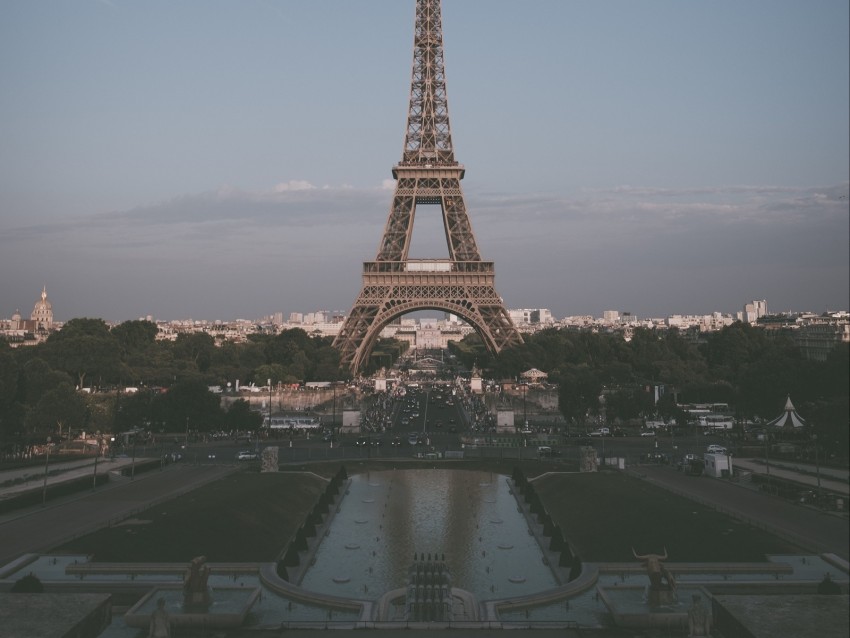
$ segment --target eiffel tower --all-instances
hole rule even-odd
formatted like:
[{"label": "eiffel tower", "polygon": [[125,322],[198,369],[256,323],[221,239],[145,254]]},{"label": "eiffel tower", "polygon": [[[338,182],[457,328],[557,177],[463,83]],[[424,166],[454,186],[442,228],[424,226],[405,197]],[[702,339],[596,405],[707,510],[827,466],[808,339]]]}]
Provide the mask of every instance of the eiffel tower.
[{"label": "eiffel tower", "polygon": [[[334,346],[340,350],[341,364],[356,374],[364,367],[382,329],[395,318],[419,310],[441,310],[456,315],[470,324],[480,336],[490,352],[497,353],[505,347],[523,343],[494,286],[494,264],[481,259],[467,212],[460,182],[466,170],[455,160],[449,121],[444,60],[440,0],[416,0],[413,66],[406,134],[402,159],[392,170],[396,187],[382,240],[375,261],[364,263],[362,288],[352,309],[334,342]],[[449,259],[408,259],[417,204],[441,205]]]}]

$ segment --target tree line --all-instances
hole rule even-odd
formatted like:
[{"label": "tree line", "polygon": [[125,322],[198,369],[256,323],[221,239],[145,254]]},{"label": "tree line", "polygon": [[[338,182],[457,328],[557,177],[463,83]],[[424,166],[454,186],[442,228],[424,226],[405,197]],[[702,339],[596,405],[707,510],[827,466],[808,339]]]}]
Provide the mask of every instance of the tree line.
[{"label": "tree line", "polygon": [[[218,397],[207,390],[210,385],[225,385],[229,382],[285,384],[342,378],[338,355],[329,338],[311,336],[298,328],[275,335],[265,334],[251,335],[246,343],[220,342],[203,332],[179,334],[174,341],[157,340],[158,327],[150,321],[127,321],[111,328],[101,319],[75,318],[38,345],[13,349],[0,338],[0,441],[6,451],[42,442],[50,435],[54,440],[68,437],[69,429],[110,432],[143,426],[181,432],[188,422],[192,429],[256,427],[256,418],[243,402],[237,402],[226,412],[220,409]],[[120,394],[126,386],[140,389],[132,395]]]},{"label": "tree line", "polygon": [[[281,384],[347,379],[331,337],[313,336],[298,328],[275,334],[253,334],[243,343],[221,341],[203,332],[180,334],[174,341],[157,340],[157,325],[147,321],[128,321],[110,328],[102,319],[73,318],[41,344],[13,349],[0,339],[0,444],[6,448],[45,440],[45,436],[66,437],[69,429],[109,432],[145,425],[168,431],[181,431],[187,427],[235,429],[255,426],[256,417],[243,402],[236,402],[224,413],[217,396],[207,386],[231,383]],[[789,333],[737,323],[717,332],[702,334],[698,343],[676,330],[636,329],[628,342],[619,334],[551,328],[525,337],[525,343],[491,356],[476,334],[449,345],[467,369],[477,366],[495,380],[516,379],[529,368],[542,369],[558,387],[560,409],[566,419],[576,422],[600,410],[599,396],[605,396],[605,412],[609,418],[676,417],[678,403],[722,402],[736,407],[738,417],[771,419],[781,413],[786,396],[791,395],[799,411],[814,424],[831,429],[846,448],[850,409],[848,402],[850,368],[847,343],[836,348],[824,363],[804,359]],[[391,367],[408,345],[392,339],[377,342],[367,373],[381,367]],[[667,391],[657,405],[654,400],[654,386],[662,385]],[[122,395],[117,390],[129,386],[141,388],[135,395]],[[109,393],[82,394],[80,388],[109,389]]]},{"label": "tree line", "polygon": [[[586,330],[548,329],[525,337],[524,344],[490,356],[477,334],[467,336],[463,341],[450,344],[450,348],[469,369],[474,365],[487,370],[490,378],[520,380],[520,374],[534,367],[548,373],[548,380],[559,386],[559,408],[566,419],[576,422],[601,410],[600,399],[603,395],[608,418],[681,417],[675,403],[726,403],[733,406],[739,419],[771,419],[780,415],[789,395],[800,413],[816,426],[828,429],[830,437],[846,449],[850,407],[850,356],[847,343],[837,345],[824,363],[804,358],[789,331],[763,329],[739,321],[719,331],[701,334],[697,342],[677,330],[636,329],[628,342],[620,333],[591,332]],[[661,400],[656,405],[654,389],[659,384],[666,390]]]}]

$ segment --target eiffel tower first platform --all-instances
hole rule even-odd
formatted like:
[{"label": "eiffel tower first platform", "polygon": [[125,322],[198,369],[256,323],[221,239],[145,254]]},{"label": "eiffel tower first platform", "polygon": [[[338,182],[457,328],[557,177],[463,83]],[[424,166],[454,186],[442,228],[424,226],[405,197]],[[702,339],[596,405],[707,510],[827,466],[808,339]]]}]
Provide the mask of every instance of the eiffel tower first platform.
[{"label": "eiffel tower first platform", "polygon": [[[444,60],[440,0],[417,0],[412,77],[406,133],[402,161],[391,170],[397,185],[376,260],[364,263],[362,289],[334,343],[340,351],[342,364],[356,374],[364,368],[381,330],[396,317],[418,310],[441,310],[458,316],[473,326],[490,352],[497,353],[505,347],[521,344],[522,340],[494,286],[494,264],[481,259],[467,212],[460,182],[464,176],[464,166],[455,161],[449,121]],[[417,204],[441,205],[449,259],[408,259]]]}]

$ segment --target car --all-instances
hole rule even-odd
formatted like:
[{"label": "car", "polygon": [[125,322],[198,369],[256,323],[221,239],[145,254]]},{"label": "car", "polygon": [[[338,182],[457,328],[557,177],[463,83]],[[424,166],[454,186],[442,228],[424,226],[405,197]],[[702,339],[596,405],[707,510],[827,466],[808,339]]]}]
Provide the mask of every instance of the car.
[{"label": "car", "polygon": [[727,453],[727,449],[720,445],[712,444],[707,447],[707,453],[726,455]]},{"label": "car", "polygon": [[538,450],[538,456],[542,458],[549,457],[553,457],[560,456],[560,451],[553,448],[549,446],[539,446],[537,452]]},{"label": "car", "polygon": [[355,445],[359,447],[363,447],[368,445],[368,442],[366,438],[360,437],[362,438],[358,438],[355,442]]},{"label": "car", "polygon": [[394,447],[398,447],[401,446],[402,442],[400,438],[398,437],[394,437],[391,441],[391,445]]},{"label": "car", "polygon": [[242,461],[252,460],[256,460],[260,457],[256,452],[249,450],[243,450],[236,453],[236,459]]},{"label": "car", "polygon": [[646,431],[642,432],[640,434],[641,437],[652,437],[656,436],[656,432],[651,430]]},{"label": "car", "polygon": [[411,445],[415,445],[417,444],[419,440],[419,436],[415,433],[411,433],[408,437],[408,443]]},{"label": "car", "polygon": [[652,452],[644,455],[643,454],[642,461],[647,463],[666,464],[668,463],[668,459],[667,455],[659,452]]}]

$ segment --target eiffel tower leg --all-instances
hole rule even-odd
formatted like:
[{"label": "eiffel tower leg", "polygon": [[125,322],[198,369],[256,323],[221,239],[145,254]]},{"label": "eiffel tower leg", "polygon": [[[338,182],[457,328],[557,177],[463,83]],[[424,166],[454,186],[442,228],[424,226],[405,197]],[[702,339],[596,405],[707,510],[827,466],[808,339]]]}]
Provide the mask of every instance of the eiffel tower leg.
[{"label": "eiffel tower leg", "polygon": [[478,280],[477,274],[440,274],[448,282],[441,285],[423,285],[421,279],[437,278],[435,273],[408,273],[388,276],[395,281],[382,286],[365,285],[334,344],[341,352],[341,365],[346,365],[355,373],[363,369],[383,328],[399,316],[419,310],[439,310],[456,315],[474,327],[489,351],[496,353],[507,347],[522,343],[521,337],[514,326],[493,285],[463,285],[463,280]]}]

